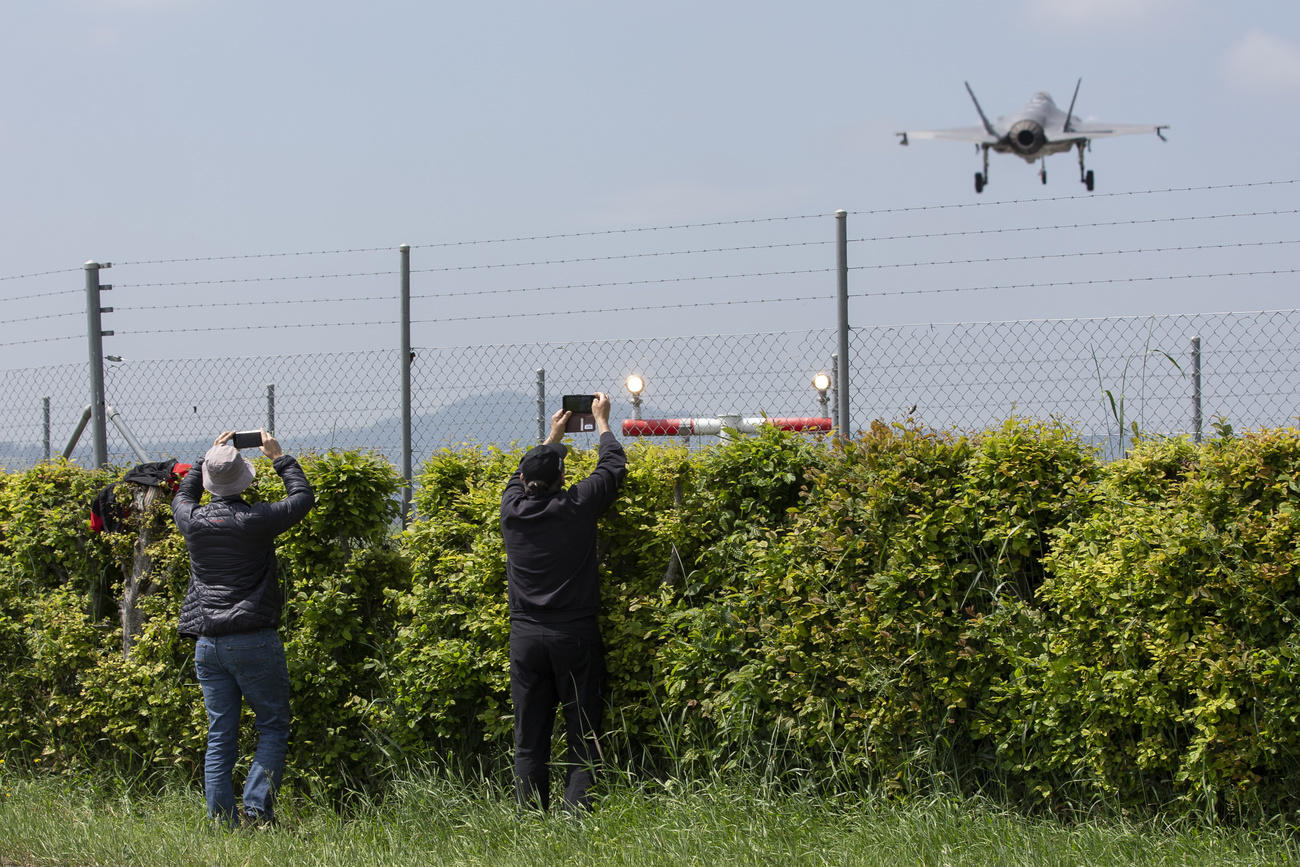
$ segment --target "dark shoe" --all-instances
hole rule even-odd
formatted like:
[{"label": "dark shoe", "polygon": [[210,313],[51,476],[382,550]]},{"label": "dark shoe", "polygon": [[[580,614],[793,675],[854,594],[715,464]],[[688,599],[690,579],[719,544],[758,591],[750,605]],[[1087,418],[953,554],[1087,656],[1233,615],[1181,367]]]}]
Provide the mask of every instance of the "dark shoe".
[{"label": "dark shoe", "polygon": [[244,830],[256,831],[273,829],[278,827],[278,823],[273,815],[254,810],[241,812],[240,816],[239,827]]}]

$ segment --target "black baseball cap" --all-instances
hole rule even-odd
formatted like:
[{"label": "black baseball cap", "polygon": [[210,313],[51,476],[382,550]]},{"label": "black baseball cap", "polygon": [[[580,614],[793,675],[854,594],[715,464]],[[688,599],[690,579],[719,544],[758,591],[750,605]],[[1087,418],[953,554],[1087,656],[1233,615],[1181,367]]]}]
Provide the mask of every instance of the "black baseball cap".
[{"label": "black baseball cap", "polygon": [[562,477],[567,448],[560,442],[535,446],[526,453],[520,464],[520,471],[525,482],[540,482],[548,487],[552,486]]}]

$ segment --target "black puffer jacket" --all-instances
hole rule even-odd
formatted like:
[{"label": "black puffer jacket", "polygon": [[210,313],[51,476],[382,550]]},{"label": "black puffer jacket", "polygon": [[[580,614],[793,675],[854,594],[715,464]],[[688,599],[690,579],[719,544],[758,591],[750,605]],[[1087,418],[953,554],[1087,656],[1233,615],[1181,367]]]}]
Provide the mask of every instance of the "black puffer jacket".
[{"label": "black puffer jacket", "polygon": [[202,494],[202,460],[193,465],[173,497],[173,516],[190,552],[190,580],[179,618],[179,634],[186,637],[217,636],[279,626],[283,603],[274,545],[274,538],[301,520],[314,505],[314,493],[295,457],[284,454],[273,462],[274,469],[284,480],[287,496],[281,501],[248,504],[239,496],[213,497],[207,505],[198,504]]}]

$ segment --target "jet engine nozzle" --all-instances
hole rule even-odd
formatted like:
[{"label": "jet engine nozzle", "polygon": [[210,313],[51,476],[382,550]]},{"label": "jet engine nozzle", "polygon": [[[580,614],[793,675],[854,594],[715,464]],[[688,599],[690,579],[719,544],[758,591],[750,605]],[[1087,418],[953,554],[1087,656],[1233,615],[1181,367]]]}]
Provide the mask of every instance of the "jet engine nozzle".
[{"label": "jet engine nozzle", "polygon": [[1036,153],[1046,144],[1042,126],[1036,121],[1029,119],[1021,119],[1012,126],[1008,133],[1009,144],[1016,153],[1022,155],[1031,155]]}]

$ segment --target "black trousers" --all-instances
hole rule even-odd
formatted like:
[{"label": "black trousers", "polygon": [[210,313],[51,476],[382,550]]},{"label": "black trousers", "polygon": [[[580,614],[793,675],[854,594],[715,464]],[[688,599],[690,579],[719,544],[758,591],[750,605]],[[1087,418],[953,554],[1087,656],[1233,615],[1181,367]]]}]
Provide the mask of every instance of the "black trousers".
[{"label": "black trousers", "polygon": [[514,708],[515,769],[516,794],[520,805],[548,809],[550,799],[549,762],[557,705],[563,710],[567,747],[564,800],[567,807],[590,807],[596,764],[600,757],[598,740],[603,710],[604,649],[595,618],[552,626],[512,620],[510,636],[511,695]]}]

